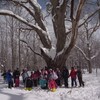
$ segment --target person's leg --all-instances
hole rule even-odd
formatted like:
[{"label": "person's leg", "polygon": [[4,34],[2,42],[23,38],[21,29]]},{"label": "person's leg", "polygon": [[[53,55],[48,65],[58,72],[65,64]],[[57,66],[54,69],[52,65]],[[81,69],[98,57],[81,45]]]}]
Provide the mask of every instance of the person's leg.
[{"label": "person's leg", "polygon": [[74,78],[75,86],[76,88],[77,85],[76,78]]},{"label": "person's leg", "polygon": [[37,80],[34,80],[34,85],[36,88],[37,84]]},{"label": "person's leg", "polygon": [[72,88],[74,84],[74,79],[72,77],[71,79],[71,84]]},{"label": "person's leg", "polygon": [[8,88],[12,88],[12,81],[9,81],[8,84]]},{"label": "person's leg", "polygon": [[68,79],[66,77],[65,82],[65,87],[68,87]]},{"label": "person's leg", "polygon": [[81,88],[81,78],[78,77],[79,85]]},{"label": "person's leg", "polygon": [[10,81],[8,81],[8,88],[11,88]]}]

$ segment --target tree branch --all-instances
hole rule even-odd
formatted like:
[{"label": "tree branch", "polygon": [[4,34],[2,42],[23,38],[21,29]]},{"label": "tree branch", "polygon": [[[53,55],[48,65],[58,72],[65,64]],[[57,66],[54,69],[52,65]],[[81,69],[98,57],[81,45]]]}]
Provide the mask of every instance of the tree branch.
[{"label": "tree branch", "polygon": [[[79,25],[78,24],[78,28],[82,27],[87,21],[97,13],[98,13],[99,10],[100,12],[100,6],[96,11],[89,15],[84,21],[84,22]],[[66,35],[69,35],[67,34],[71,33],[72,29],[72,27],[67,33],[66,31]]]},{"label": "tree branch", "polygon": [[73,20],[74,10],[74,0],[71,0],[71,11],[70,16],[71,20]]},{"label": "tree branch", "polygon": [[0,15],[7,15],[12,17],[18,20],[26,25],[30,27],[35,31],[36,31],[39,36],[42,43],[44,47],[49,48],[50,50],[51,46],[51,42],[49,37],[46,31],[45,31],[38,26],[36,25],[34,25],[28,22],[23,18],[18,15],[14,14],[12,11],[6,10],[0,10]]},{"label": "tree branch", "polygon": [[96,11],[89,15],[85,20],[85,21],[78,26],[79,27],[83,26],[87,21],[97,13],[98,13],[99,10],[100,12],[100,6]]},{"label": "tree branch", "polygon": [[75,45],[75,46],[82,54],[85,58],[86,60],[90,60],[89,59],[83,51],[82,49]]},{"label": "tree branch", "polygon": [[42,58],[43,58],[42,55],[34,51],[31,47],[32,46],[29,46],[27,42],[21,39],[19,40],[24,43],[25,43],[30,50],[35,54],[41,57]]},{"label": "tree branch", "polygon": [[[28,13],[33,17],[35,17],[34,13],[26,6],[21,2],[13,0],[11,0],[12,2],[18,5],[19,5],[27,10]],[[28,2],[28,1],[27,0],[27,2]]]},{"label": "tree branch", "polygon": [[46,30],[46,28],[42,20],[43,20],[43,15],[42,15],[40,7],[39,8],[40,4],[39,6],[35,4],[36,3],[31,0],[28,0],[29,4],[33,7],[34,11],[34,16],[35,20],[38,24],[38,26],[40,26],[45,32]]}]

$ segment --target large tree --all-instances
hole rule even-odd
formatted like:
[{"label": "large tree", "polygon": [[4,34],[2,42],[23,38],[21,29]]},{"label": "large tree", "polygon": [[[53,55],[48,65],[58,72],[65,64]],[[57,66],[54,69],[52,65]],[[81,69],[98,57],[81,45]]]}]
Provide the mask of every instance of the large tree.
[{"label": "large tree", "polygon": [[[88,16],[85,16],[87,13],[83,13],[83,8],[87,6],[86,3],[87,0],[78,0],[77,2],[74,0],[50,0],[47,4],[48,12],[51,17],[50,16],[52,23],[53,31],[52,35],[54,35],[56,42],[55,46],[52,41],[52,39],[50,39],[50,35],[45,23],[45,20],[46,16],[43,16],[42,10],[40,5],[37,0],[10,0],[10,4],[12,1],[16,7],[17,6],[24,8],[24,10],[23,11],[28,13],[29,14],[28,19],[22,16],[15,14],[11,11],[5,10],[0,10],[0,15],[7,15],[19,20],[21,22],[27,26],[29,28],[25,28],[27,29],[34,30],[38,35],[40,39],[42,45],[40,48],[41,52],[40,54],[35,52],[35,51],[33,52],[41,56],[45,61],[47,65],[48,66],[53,67],[57,67],[62,68],[63,65],[65,65],[65,63],[71,51],[75,45],[77,38],[78,33],[78,29],[91,17],[92,17],[97,14],[99,10],[100,12],[100,8],[95,9],[94,12],[90,13],[90,14],[88,13]],[[67,28],[68,25],[65,24],[69,24],[70,26],[71,27]],[[30,21],[29,19],[31,16],[32,20]],[[82,20],[83,19],[85,20]]]}]

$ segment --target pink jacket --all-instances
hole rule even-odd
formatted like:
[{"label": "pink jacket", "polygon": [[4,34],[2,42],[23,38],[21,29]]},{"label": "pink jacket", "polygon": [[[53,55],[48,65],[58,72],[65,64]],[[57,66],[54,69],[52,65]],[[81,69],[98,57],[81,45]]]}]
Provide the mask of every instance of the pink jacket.
[{"label": "pink jacket", "polygon": [[55,80],[51,79],[48,81],[48,88],[50,89],[57,88],[57,84],[56,84]]}]

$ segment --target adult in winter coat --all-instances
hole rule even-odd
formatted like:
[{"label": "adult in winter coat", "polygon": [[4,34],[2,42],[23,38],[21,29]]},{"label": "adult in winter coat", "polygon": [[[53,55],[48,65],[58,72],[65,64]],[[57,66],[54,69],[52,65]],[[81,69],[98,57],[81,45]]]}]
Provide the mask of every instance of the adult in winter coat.
[{"label": "adult in winter coat", "polygon": [[7,74],[6,72],[6,76],[8,84],[8,88],[12,88],[13,86],[13,80],[12,79],[13,77],[11,73],[11,70],[8,70]]},{"label": "adult in winter coat", "polygon": [[68,88],[68,82],[69,72],[67,68],[66,67],[65,65],[64,68],[62,72],[62,79],[63,77],[65,87]]},{"label": "adult in winter coat", "polygon": [[13,72],[14,84],[15,82],[15,87],[19,86],[19,80],[20,72],[18,68]]},{"label": "adult in winter coat", "polygon": [[69,77],[71,77],[71,84],[72,88],[74,85],[76,88],[77,85],[76,78],[77,74],[77,71],[73,68],[75,67],[71,67],[71,71]]},{"label": "adult in winter coat", "polygon": [[84,83],[82,79],[82,73],[80,68],[78,68],[77,71],[77,75],[79,83],[80,88],[82,85],[84,88]]}]

